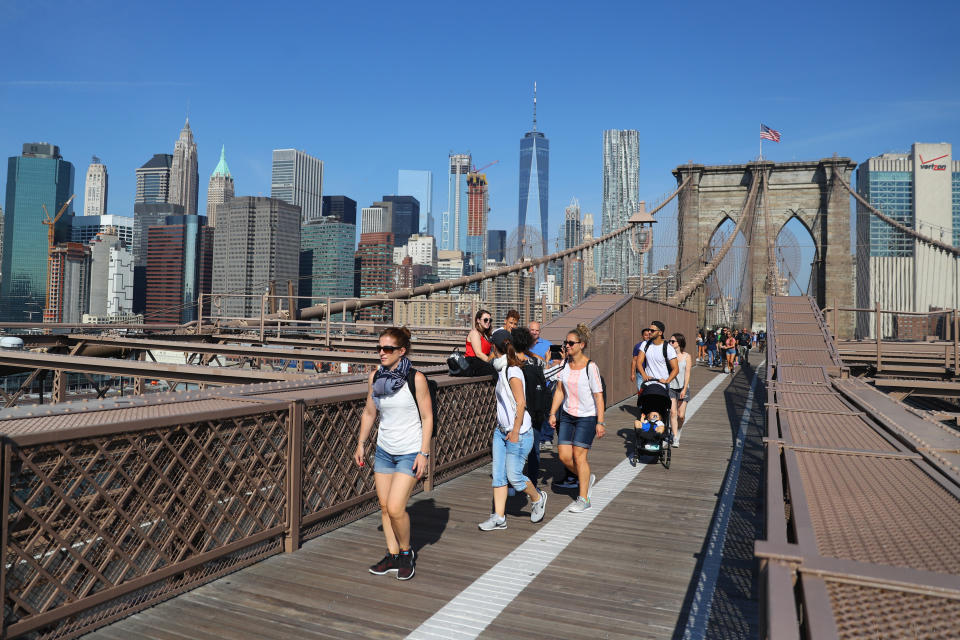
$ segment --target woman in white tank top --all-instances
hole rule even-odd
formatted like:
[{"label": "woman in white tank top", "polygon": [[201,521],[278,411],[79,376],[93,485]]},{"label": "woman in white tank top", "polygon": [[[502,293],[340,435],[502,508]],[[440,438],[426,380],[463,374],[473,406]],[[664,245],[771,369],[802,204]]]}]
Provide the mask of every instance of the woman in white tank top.
[{"label": "woman in white tank top", "polygon": [[415,555],[410,544],[410,522],[406,509],[413,487],[427,469],[433,425],[431,400],[427,380],[421,372],[415,372],[414,385],[416,397],[411,393],[408,378],[413,372],[407,354],[410,348],[410,332],[405,328],[390,327],[380,334],[377,349],[382,365],[370,375],[365,408],[361,416],[359,439],[354,455],[354,462],[361,467],[365,466],[368,438],[379,411],[380,421],[374,459],[374,477],[388,552],[381,561],[369,568],[370,572],[380,576],[395,571],[399,580],[412,579],[415,569]]}]

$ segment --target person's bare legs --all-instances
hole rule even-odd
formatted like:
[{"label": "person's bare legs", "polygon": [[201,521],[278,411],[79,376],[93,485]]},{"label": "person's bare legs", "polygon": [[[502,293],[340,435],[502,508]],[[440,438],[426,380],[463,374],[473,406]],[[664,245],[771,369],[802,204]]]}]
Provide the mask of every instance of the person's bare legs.
[{"label": "person's bare legs", "polygon": [[558,445],[558,457],[563,465],[564,465],[571,475],[577,476],[577,469],[575,465],[573,449],[574,450],[573,445],[566,444]]},{"label": "person's bare legs", "polygon": [[494,511],[498,517],[503,518],[505,517],[505,505],[508,495],[508,484],[500,487],[493,487]]},{"label": "person's bare legs", "polygon": [[394,473],[391,481],[387,504],[387,509],[393,535],[395,536],[395,542],[398,546],[397,554],[402,550],[410,549],[410,525],[409,516],[406,509],[412,490],[417,481],[415,477],[402,473]]},{"label": "person's bare legs", "polygon": [[579,482],[579,496],[587,500],[590,480],[590,468],[587,457],[589,449],[573,446],[573,455],[575,467],[575,474],[578,478]]},{"label": "person's bare legs", "polygon": [[678,420],[677,402],[676,398],[670,397],[671,406],[670,411],[669,425],[671,434],[671,438],[675,437],[679,433]]},{"label": "person's bare legs", "polygon": [[389,497],[394,474],[375,473],[375,486],[381,511],[381,515],[383,530],[387,545],[388,552],[395,555],[399,553],[400,549],[398,541],[393,529],[392,522],[389,512]]}]

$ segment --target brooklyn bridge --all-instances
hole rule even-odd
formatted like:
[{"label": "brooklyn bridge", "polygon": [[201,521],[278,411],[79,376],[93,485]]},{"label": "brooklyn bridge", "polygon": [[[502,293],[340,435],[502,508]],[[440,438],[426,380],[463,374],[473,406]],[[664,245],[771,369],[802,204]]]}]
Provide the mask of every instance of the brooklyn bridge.
[{"label": "brooklyn bridge", "polygon": [[[369,298],[334,300],[300,309],[282,282],[258,299],[259,316],[226,317],[220,299],[206,301],[211,311],[189,325],[111,325],[7,324],[0,361],[5,409],[0,413],[3,563],[0,567],[3,638],[498,638],[523,636],[533,638],[949,638],[960,634],[960,317],[957,279],[960,249],[902,223],[852,189],[848,157],[805,162],[676,167],[677,189],[648,211],[641,202],[628,225],[577,246],[493,270]],[[605,376],[608,435],[590,452],[597,479],[589,513],[566,512],[576,493],[553,487],[542,524],[512,518],[510,529],[486,535],[474,526],[490,500],[491,435],[496,419],[494,380],[447,375],[447,355],[463,345],[477,307],[489,309],[498,324],[513,306],[526,321],[543,322],[542,337],[557,345],[580,322],[593,331],[588,354]],[[351,460],[381,328],[406,323],[413,331],[412,363],[438,383],[437,425],[426,472],[410,505],[417,576],[405,584],[366,572],[384,543],[371,463],[356,467]],[[693,370],[685,439],[668,466],[632,451],[637,389],[629,377],[633,347],[653,319],[689,337],[720,324],[766,332],[766,350],[753,350],[732,376],[698,363]],[[648,247],[652,227],[670,206],[675,209],[676,261],[666,278],[633,280],[618,292],[575,293],[558,305],[523,295],[524,275],[539,269],[573,270],[594,252],[615,246]],[[910,243],[912,268],[872,268],[869,292],[898,291],[914,286],[916,273],[935,274],[939,291],[922,310],[857,303],[850,232],[851,197],[871,221]],[[814,253],[807,285],[795,296],[781,255],[782,230],[797,220],[808,233]],[[551,487],[560,466],[553,451],[543,453],[543,487]],[[531,505],[522,494],[508,499],[507,513],[529,515]],[[363,309],[377,309],[376,322],[355,321]]]}]

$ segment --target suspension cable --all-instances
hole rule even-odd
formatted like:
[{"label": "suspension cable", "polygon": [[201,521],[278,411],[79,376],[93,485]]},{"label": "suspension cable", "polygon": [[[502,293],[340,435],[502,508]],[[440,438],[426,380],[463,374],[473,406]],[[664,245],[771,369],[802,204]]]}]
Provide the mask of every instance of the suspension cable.
[{"label": "suspension cable", "polygon": [[947,244],[920,233],[906,226],[892,218],[884,214],[879,210],[871,205],[865,198],[855,191],[850,186],[838,172],[835,176],[851,195],[867,208],[867,210],[884,222],[891,226],[921,242],[957,257],[960,257],[960,249]]},{"label": "suspension cable", "polygon": [[[380,305],[385,302],[412,298],[463,287],[483,281],[530,269],[603,244],[625,233],[634,227],[629,222],[626,226],[572,248],[528,261],[459,278],[423,285],[419,287],[397,290],[377,296],[335,303],[330,305],[329,313],[336,314]],[[301,309],[299,319],[306,320],[324,318],[328,312],[327,305],[318,305]],[[649,215],[654,215],[664,207],[685,188],[691,178],[688,176],[667,199],[651,211]],[[269,319],[276,319],[276,315],[270,315]]]}]

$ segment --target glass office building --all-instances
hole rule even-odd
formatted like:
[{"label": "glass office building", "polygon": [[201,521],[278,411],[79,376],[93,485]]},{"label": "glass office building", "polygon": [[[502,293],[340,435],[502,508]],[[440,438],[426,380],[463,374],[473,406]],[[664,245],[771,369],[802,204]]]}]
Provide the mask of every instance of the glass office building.
[{"label": "glass office building", "polygon": [[[542,132],[537,131],[535,130],[526,133],[520,142],[519,227],[518,241],[522,244],[525,239],[522,233],[528,218],[535,223],[539,221],[542,240],[542,255],[548,255],[548,198],[549,176],[549,141]],[[521,254],[518,248],[518,255],[528,255],[529,250]]]},{"label": "glass office building", "polygon": [[409,237],[416,234],[420,219],[420,203],[415,197],[408,195],[392,195],[383,197],[383,202],[387,202],[392,204],[391,230],[394,235],[395,246],[406,246]]},{"label": "glass office building", "polygon": [[432,172],[419,170],[398,170],[397,195],[408,195],[416,198],[420,205],[420,211],[418,225],[419,234],[434,235],[434,220],[432,210]]},{"label": "glass office building", "polygon": [[[48,258],[48,226],[41,223],[45,219],[43,207],[52,219],[73,193],[75,172],[73,165],[62,158],[58,146],[46,143],[28,143],[23,145],[22,155],[9,158],[4,213],[4,229],[0,297],[4,301],[0,315],[8,321],[26,321],[41,322],[43,310],[46,303]],[[54,227],[55,242],[68,241],[73,212],[72,203]]]},{"label": "glass office building", "polygon": [[[913,202],[914,198],[914,184],[912,171],[871,171],[861,168],[857,176],[857,191],[863,195],[877,208],[893,219],[910,228],[914,228]],[[880,257],[911,257],[914,251],[914,242],[912,237],[890,226],[873,216],[858,214],[858,225],[866,224],[860,239],[869,246],[869,255]]]},{"label": "glass office building", "polygon": [[171,170],[173,158],[173,154],[156,154],[136,171],[136,188],[135,203],[168,203],[170,191]]},{"label": "glass office building", "polygon": [[302,226],[300,240],[300,257],[299,308],[326,303],[326,296],[337,298],[354,296],[354,261],[356,226],[337,217],[325,217]]},{"label": "glass office building", "polygon": [[305,224],[322,216],[322,199],[324,162],[302,151],[294,149],[274,149],[272,158],[271,197],[301,207],[301,222]]}]

